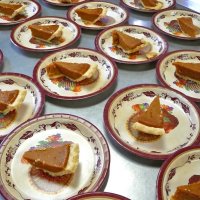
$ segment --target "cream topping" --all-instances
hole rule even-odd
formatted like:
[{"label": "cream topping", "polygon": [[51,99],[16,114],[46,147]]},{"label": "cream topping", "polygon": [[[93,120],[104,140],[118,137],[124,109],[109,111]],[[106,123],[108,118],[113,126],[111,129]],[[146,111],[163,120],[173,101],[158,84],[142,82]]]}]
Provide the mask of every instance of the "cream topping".
[{"label": "cream topping", "polygon": [[13,12],[11,16],[9,17],[13,18],[17,15],[23,12],[24,11],[26,6],[23,4],[22,5],[22,6]]}]

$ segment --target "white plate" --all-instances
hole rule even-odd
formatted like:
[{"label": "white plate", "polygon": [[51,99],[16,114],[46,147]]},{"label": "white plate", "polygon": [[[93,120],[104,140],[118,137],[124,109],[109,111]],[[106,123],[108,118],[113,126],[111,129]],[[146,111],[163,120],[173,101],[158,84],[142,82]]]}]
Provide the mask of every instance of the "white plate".
[{"label": "white plate", "polygon": [[[126,25],[122,26],[119,26],[107,29],[99,33],[96,38],[95,41],[96,48],[101,52],[107,55],[117,62],[121,63],[132,64],[137,64],[146,63],[154,61],[158,59],[164,54],[165,54],[168,48],[168,45],[164,38],[152,30],[145,27],[133,25]],[[150,51],[156,53],[156,56],[150,59],[147,59],[146,56],[142,55],[128,54],[124,53],[123,51],[119,49],[114,47],[112,44],[113,39],[112,38],[112,31],[117,30],[136,38],[141,39],[143,39],[148,42],[152,45],[152,50]]]},{"label": "white plate", "polygon": [[[175,91],[156,85],[147,85],[140,85],[130,86],[117,92],[112,96],[111,96],[106,105],[104,111],[104,120],[106,128],[116,142],[124,148],[132,153],[146,158],[162,160],[165,159],[176,151],[184,147],[192,145],[200,141],[200,119],[198,107],[193,103],[179,93]],[[166,134],[161,137],[151,140],[143,141],[136,139],[137,132],[131,128],[131,120],[135,114],[144,109],[152,102],[156,95],[160,96],[161,105],[168,115],[164,115],[164,126]]]},{"label": "white plate", "polygon": [[[30,20],[27,21],[21,24],[11,31],[11,40],[13,44],[24,50],[31,51],[43,52],[48,51],[54,51],[60,49],[65,48],[73,44],[80,38],[81,32],[80,28],[79,28],[72,22],[64,18],[56,17],[52,17],[48,16],[50,17],[42,17]],[[54,24],[59,24],[64,26],[63,31],[62,38],[64,41],[59,44],[56,44],[46,43],[42,45],[39,45],[32,42],[29,40],[33,37],[32,36],[31,32],[28,26],[34,24],[40,25],[45,24],[49,24],[47,25]]]},{"label": "white plate", "polygon": [[193,40],[200,39],[200,34],[196,35],[197,36],[193,38],[193,37],[188,36],[181,31],[177,21],[177,18],[182,17],[191,17],[193,21],[193,24],[199,27],[200,29],[200,14],[197,13],[193,11],[181,10],[164,10],[166,11],[162,11],[154,15],[152,19],[154,26],[160,30],[163,33],[176,38],[188,40]]},{"label": "white plate", "polygon": [[[33,74],[34,78],[42,88],[45,91],[46,95],[50,96],[54,98],[70,100],[81,99],[90,97],[98,94],[104,91],[110,87],[115,81],[117,77],[118,71],[116,65],[105,56],[99,53],[89,49],[77,48],[79,49],[69,49],[56,52],[43,58],[39,61],[35,67]],[[65,80],[55,80],[52,82],[47,75],[45,67],[54,61],[62,61],[67,62],[82,63],[97,64],[98,66],[99,76],[97,80],[91,84],[86,85],[82,86],[73,82]]]},{"label": "white plate", "polygon": [[200,148],[199,146],[195,146],[193,147],[188,147],[181,150],[177,152],[167,160],[165,161],[160,170],[157,181],[157,199],[160,200],[170,200],[171,196],[175,193],[177,187],[183,185],[185,185],[193,183],[200,181],[200,173],[199,169],[200,163]]},{"label": "white plate", "polygon": [[[67,13],[67,17],[73,21],[82,28],[88,29],[92,29],[97,30],[104,29],[112,26],[117,25],[124,23],[128,20],[128,12],[123,8],[115,4],[109,3],[110,2],[96,1],[85,2],[71,8]],[[102,26],[94,25],[96,24],[89,25],[85,25],[84,23],[75,11],[81,8],[88,8],[92,9],[97,8],[107,8],[107,12],[105,18],[104,16],[104,21],[106,21],[106,25]]]},{"label": "white plate", "polygon": [[[3,144],[0,148],[0,156],[1,154],[0,163],[0,180],[1,186],[0,190],[3,196],[7,199],[15,199],[19,200],[23,199],[40,200],[55,200],[67,199],[72,196],[85,192],[96,191],[102,184],[108,172],[110,162],[110,158],[108,146],[101,132],[93,125],[89,122],[76,116],[64,114],[50,114],[52,115],[47,115],[31,120],[15,129],[3,142]],[[79,164],[77,169],[69,186],[60,185],[60,184],[46,182],[39,188],[35,182],[33,183],[33,177],[29,175],[28,171],[30,166],[21,161],[23,153],[33,147],[40,147],[53,146],[59,143],[63,143],[65,141],[71,141],[79,144],[80,149],[79,160]]]},{"label": "white plate", "polygon": [[16,115],[9,125],[5,127],[4,127],[7,122],[8,124],[8,119],[6,119],[1,113],[0,120],[0,139],[1,139],[11,132],[14,129],[21,124],[29,119],[30,119],[37,116],[41,113],[44,103],[44,96],[43,94],[34,82],[33,79],[27,76],[22,74],[10,73],[1,73],[0,76],[0,90],[17,90],[15,89],[22,90],[22,89],[27,91],[27,93],[24,102],[23,102],[21,107],[17,110]]},{"label": "white plate", "polygon": [[189,80],[182,79],[177,77],[175,74],[176,69],[174,65],[171,64],[174,62],[188,62],[195,63],[200,62],[200,51],[185,50],[181,50],[179,51],[171,52],[161,59],[157,64],[157,69],[156,71],[158,80],[164,85],[179,91],[187,96],[193,100],[199,102],[200,100],[200,84],[196,82]]},{"label": "white plate", "polygon": [[35,1],[31,0],[0,0],[1,3],[22,3],[27,6],[26,7],[24,13],[23,12],[24,16],[22,18],[18,19],[12,19],[8,17],[7,17],[1,13],[0,14],[0,25],[11,25],[21,23],[26,20],[35,17],[40,14],[41,10],[41,7],[39,3]]},{"label": "white plate", "polygon": [[88,0],[77,0],[77,2],[75,3],[63,3],[58,0],[44,0],[45,2],[53,5],[60,6],[70,6],[75,5],[82,2],[86,1]]}]

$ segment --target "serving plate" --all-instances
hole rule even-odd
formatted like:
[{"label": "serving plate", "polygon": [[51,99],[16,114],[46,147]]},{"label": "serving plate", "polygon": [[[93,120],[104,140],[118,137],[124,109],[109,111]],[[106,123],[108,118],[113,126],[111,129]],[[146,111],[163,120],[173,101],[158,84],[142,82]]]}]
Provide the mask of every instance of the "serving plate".
[{"label": "serving plate", "polygon": [[21,124],[29,119],[40,115],[41,112],[44,104],[44,95],[42,92],[34,82],[33,79],[27,76],[22,74],[12,73],[0,73],[0,90],[4,91],[9,90],[26,90],[27,92],[26,96],[20,108],[14,113],[11,112],[6,115],[0,114],[0,140],[1,140],[14,129]]},{"label": "serving plate", "polygon": [[[113,140],[123,148],[134,154],[138,155],[145,158],[160,160],[165,159],[178,150],[184,147],[194,145],[200,141],[200,134],[199,136],[200,129],[199,108],[179,92],[156,85],[145,84],[143,85],[136,85],[127,87],[118,91],[110,97],[104,109],[104,120],[105,126]],[[164,114],[164,123],[165,135],[161,136],[150,137],[144,136],[133,129],[132,126],[137,113],[145,110],[157,95],[159,95],[162,109]]]},{"label": "serving plate", "polygon": [[174,89],[177,90],[190,98],[195,101],[198,102],[200,101],[200,84],[194,81],[190,80],[183,79],[176,76],[175,71],[176,73],[176,68],[173,64],[173,62],[180,62],[195,63],[199,63],[200,61],[200,51],[186,50],[182,50],[178,51],[170,52],[161,59],[159,61],[157,64],[156,69],[157,78],[163,85]]},{"label": "serving plate", "polygon": [[39,3],[33,0],[0,0],[1,3],[23,3],[26,7],[23,13],[24,14],[17,18],[15,18],[13,19],[0,13],[0,25],[12,25],[21,23],[28,19],[29,19],[33,18],[39,15],[41,11],[41,7]]},{"label": "serving plate", "polygon": [[[0,182],[1,186],[0,189],[1,193],[7,200],[16,199],[36,199],[40,200],[59,199],[67,199],[72,196],[86,192],[90,192],[95,191],[100,188],[108,172],[110,161],[110,157],[108,145],[101,132],[92,124],[86,120],[74,115],[62,114],[51,114],[30,120],[17,128],[4,140],[0,148],[0,153],[1,157],[0,162]],[[29,174],[29,170],[30,166],[22,160],[23,153],[31,148],[44,148],[48,146],[53,146],[61,144],[66,141],[70,141],[79,144],[80,151],[79,156],[79,164],[73,178],[68,186],[57,183],[53,183],[50,181],[46,181],[41,178],[35,180],[33,176]]]},{"label": "serving plate", "polygon": [[[49,17],[42,17],[30,20],[27,21],[19,25],[11,31],[11,40],[13,44],[20,48],[24,50],[30,51],[41,52],[53,51],[65,48],[70,46],[73,44],[80,38],[81,34],[81,30],[72,22],[64,18],[58,17],[53,17],[47,16]],[[43,25],[41,24],[50,25],[54,24],[58,25],[58,24],[63,26],[62,41],[58,41],[57,43],[48,43],[39,41],[32,38],[31,30],[27,27],[30,25],[34,25],[32,24],[39,25]]]},{"label": "serving plate", "polygon": [[0,49],[0,67],[2,65],[3,61],[3,53]]},{"label": "serving plate", "polygon": [[[125,26],[120,26],[114,27],[104,30],[98,34],[95,40],[95,45],[98,50],[112,58],[113,60],[120,63],[131,64],[135,64],[148,63],[157,60],[163,55],[167,52],[168,46],[168,45],[165,39],[161,36],[152,30],[145,27],[133,25],[123,25]],[[123,52],[121,49],[114,46],[113,45],[112,32],[115,31],[120,31],[132,37],[139,38],[137,39],[142,39],[151,44],[151,52],[155,53],[155,56],[151,58],[147,58],[145,54],[140,54],[134,53],[128,54]]]},{"label": "serving plate", "polygon": [[[76,49],[69,49],[56,52],[49,55],[41,59],[36,65],[34,69],[33,76],[45,93],[47,95],[54,98],[61,99],[69,100],[82,99],[90,97],[101,93],[110,87],[115,81],[117,77],[118,71],[115,63],[105,56],[93,50],[89,49],[78,48]],[[99,75],[98,79],[94,82],[90,84],[86,85],[81,85],[77,83],[70,81],[65,78],[50,80],[48,76],[45,67],[55,61],[58,61],[76,63],[80,63],[97,64],[98,66]]]},{"label": "serving plate", "polygon": [[78,4],[82,2],[89,1],[87,0],[75,0],[74,3],[64,3],[58,0],[44,0],[44,2],[45,2],[52,5],[61,6],[67,7],[68,6],[72,6]]}]

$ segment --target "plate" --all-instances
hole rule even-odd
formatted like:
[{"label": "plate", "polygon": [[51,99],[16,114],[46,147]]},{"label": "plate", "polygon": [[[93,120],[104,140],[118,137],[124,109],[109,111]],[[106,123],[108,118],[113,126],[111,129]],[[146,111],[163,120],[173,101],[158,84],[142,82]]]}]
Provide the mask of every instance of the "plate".
[{"label": "plate", "polygon": [[75,5],[82,2],[86,1],[88,0],[77,0],[77,2],[75,3],[63,3],[58,0],[44,0],[45,2],[53,5],[60,6],[70,6]]},{"label": "plate", "polygon": [[[192,145],[200,141],[200,125],[199,110],[196,104],[190,101],[179,92],[156,85],[145,84],[143,85],[136,85],[127,87],[117,92],[109,98],[104,109],[104,121],[106,128],[113,139],[122,147],[132,153],[145,158],[159,160],[163,160],[181,148]],[[132,128],[133,122],[136,115],[139,111],[145,110],[155,97],[157,95],[159,95],[162,109],[164,114],[164,126],[166,134],[162,136],[148,137],[147,138],[140,134]]]},{"label": "plate", "polygon": [[1,3],[22,3],[26,6],[23,15],[19,17],[21,18],[15,19],[13,19],[2,14],[0,14],[0,25],[12,25],[21,23],[28,19],[34,18],[34,17],[38,16],[41,12],[41,7],[39,3],[35,1],[31,0],[0,0]]},{"label": "plate", "polygon": [[165,161],[160,170],[158,175],[157,182],[157,199],[162,200],[170,200],[170,198],[175,192],[177,187],[181,185],[185,185],[200,181],[199,164],[200,166],[200,147],[198,146],[195,146],[191,147],[187,147],[182,149],[178,151],[168,159]]},{"label": "plate", "polygon": [[[0,190],[2,195],[7,199],[35,199],[39,200],[62,199],[67,199],[72,196],[86,192],[90,192],[95,191],[100,188],[109,170],[110,156],[108,145],[101,132],[91,123],[77,116],[65,114],[51,114],[30,120],[17,128],[3,141],[3,145],[1,145],[0,150],[1,155],[0,164],[1,169],[0,172],[1,176],[0,180],[1,186]],[[28,165],[21,161],[23,153],[32,147],[39,147],[52,146],[63,142],[65,141],[71,141],[79,144],[80,151],[79,158],[79,164],[77,169],[69,186],[64,186],[59,184],[46,182],[42,185],[38,187],[38,182],[33,182],[33,177],[28,174],[29,165]]]},{"label": "plate", "polygon": [[160,9],[148,9],[143,6],[140,2],[140,0],[121,0],[122,4],[123,3],[131,9],[138,11],[145,12],[153,13],[154,12],[160,12],[162,10],[172,8],[176,5],[176,1],[174,0],[159,0],[159,3],[160,1],[163,5],[164,6]]},{"label": "plate", "polygon": [[197,13],[193,11],[181,10],[166,10],[158,13],[153,16],[152,21],[153,25],[163,33],[170,36],[181,39],[188,40],[193,40],[200,39],[200,34],[196,35],[194,38],[186,35],[182,33],[178,24],[177,19],[177,18],[182,17],[191,17],[193,21],[194,25],[200,27],[200,14]]},{"label": "plate", "polygon": [[87,200],[85,199],[90,200],[129,200],[129,199],[120,195],[112,193],[106,192],[90,192],[92,193],[88,193],[77,195],[69,199],[70,200]]},{"label": "plate", "polygon": [[44,104],[44,95],[34,82],[33,79],[27,76],[22,74],[12,73],[0,73],[0,90],[22,90],[22,89],[27,91],[27,93],[23,103],[16,113],[8,114],[6,116],[2,114],[0,116],[0,140],[1,140],[14,129],[21,124],[29,119],[40,115],[41,112]]},{"label": "plate", "polygon": [[[69,49],[56,52],[41,59],[36,65],[34,69],[33,76],[38,83],[44,91],[46,95],[54,98],[61,99],[69,100],[82,99],[90,97],[101,93],[110,87],[115,81],[117,77],[118,71],[116,65],[105,56],[93,50],[89,49],[77,48],[79,49]],[[64,79],[55,79],[52,81],[48,78],[45,67],[54,61],[59,61],[77,63],[82,63],[97,64],[98,66],[99,76],[97,80],[91,84],[85,85],[80,85],[71,81]]]},{"label": "plate", "polygon": [[[95,44],[97,49],[101,52],[107,55],[113,59],[115,61],[120,63],[133,64],[138,64],[151,62],[157,60],[163,55],[167,52],[168,46],[167,41],[158,34],[152,30],[145,27],[133,25],[124,25],[126,26],[122,26],[114,27],[104,30],[98,34],[95,40]],[[120,31],[126,34],[139,39],[143,39],[151,44],[152,48],[151,52],[153,52],[157,55],[152,58],[148,59],[145,55],[130,54],[124,53],[121,49],[117,48],[112,45],[112,32],[115,30]]]},{"label": "plate", "polygon": [[[40,52],[53,51],[68,47],[75,43],[80,37],[81,35],[81,30],[72,22],[64,18],[58,17],[53,17],[47,16],[49,17],[42,17],[30,20],[27,21],[19,25],[11,31],[11,40],[13,44],[20,48],[24,50],[31,51]],[[36,25],[47,24],[58,24],[63,26],[63,30],[62,39],[63,41],[53,44],[51,43],[42,43],[35,40],[33,40],[31,32],[28,26],[33,24],[38,24]]]},{"label": "plate", "polygon": [[0,49],[0,67],[2,65],[3,61],[3,53]]},{"label": "plate", "polygon": [[[115,4],[109,3],[110,2],[97,1],[94,1],[90,2],[85,2],[71,8],[67,13],[67,17],[73,21],[82,28],[88,29],[92,29],[97,30],[104,29],[113,26],[125,23],[128,19],[128,12],[123,8]],[[92,9],[97,8],[106,8],[107,10],[106,16],[104,17],[102,23],[103,21],[104,25],[94,25],[96,24],[89,25],[85,25],[83,21],[81,19],[76,13],[75,11],[81,8],[88,8]]]},{"label": "plate", "polygon": [[176,69],[174,65],[171,64],[174,62],[190,62],[195,63],[200,62],[200,51],[186,50],[180,50],[182,51],[177,51],[171,52],[166,55],[157,63],[156,71],[158,80],[164,85],[179,91],[193,100],[199,103],[200,99],[200,84],[191,80],[187,80],[179,78],[175,75],[175,73]]}]

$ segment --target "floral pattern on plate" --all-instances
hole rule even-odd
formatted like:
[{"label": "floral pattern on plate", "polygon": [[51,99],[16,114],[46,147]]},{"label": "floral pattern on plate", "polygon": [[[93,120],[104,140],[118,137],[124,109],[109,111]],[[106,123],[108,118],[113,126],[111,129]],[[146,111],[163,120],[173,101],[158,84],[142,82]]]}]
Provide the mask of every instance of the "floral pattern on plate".
[{"label": "floral pattern on plate", "polygon": [[188,147],[181,150],[177,152],[171,157],[167,160],[165,162],[162,166],[159,173],[157,181],[157,196],[159,200],[170,200],[171,196],[175,193],[177,187],[181,185],[185,185],[193,183],[200,181],[199,165],[200,163],[200,147],[199,147],[193,146],[195,147]]},{"label": "floral pattern on plate", "polygon": [[[96,95],[102,92],[112,85],[115,81],[117,77],[117,73],[118,71],[116,65],[106,57],[92,50],[88,49],[84,49],[78,48],[80,49],[73,49],[63,50],[52,54],[40,60],[35,67],[33,75],[35,79],[43,89],[47,95],[56,98],[72,100],[75,99],[81,99]],[[61,78],[50,80],[46,72],[46,66],[56,61],[68,62],[77,63],[82,63],[97,64],[98,66],[99,75],[98,79],[94,82],[90,84],[86,85],[80,85],[71,81],[70,81],[65,78]]]},{"label": "floral pattern on plate", "polygon": [[[93,125],[89,122],[76,116],[63,114],[52,114],[33,119],[29,121],[16,129],[12,134],[8,136],[0,150],[1,152],[1,177],[3,181],[1,179],[1,193],[8,199],[12,199],[13,195],[17,199],[32,199],[40,197],[41,200],[50,199],[67,199],[74,195],[86,192],[96,191],[102,184],[108,172],[110,159],[108,146],[101,132]],[[64,141],[71,141],[79,144],[80,149],[79,162],[79,166],[69,186],[62,186],[59,184],[50,186],[57,192],[47,192],[36,189],[34,185],[31,185],[28,173],[29,165],[23,163],[21,160],[23,153],[32,147],[38,146],[44,146],[48,143],[55,143]],[[24,178],[20,178],[20,184],[18,180],[19,176]],[[48,187],[50,183],[46,183]]]},{"label": "floral pattern on plate", "polygon": [[[107,129],[115,141],[127,150],[140,156],[152,159],[166,159],[170,155],[179,149],[188,146],[192,145],[200,140],[199,133],[200,126],[199,124],[200,120],[197,106],[180,94],[176,92],[160,86],[156,85],[135,85],[123,89],[115,93],[108,101],[105,107],[104,112],[104,121]],[[160,96],[161,105],[165,106],[167,111],[173,115],[174,120],[178,121],[169,126],[173,128],[169,128],[169,132],[162,136],[147,142],[138,140],[134,136],[137,131],[131,129],[131,118],[138,112],[132,108],[133,106],[139,104],[149,104],[154,99],[156,95]]]},{"label": "floral pattern on plate", "polygon": [[[121,63],[132,64],[147,63],[158,59],[164,54],[165,54],[168,48],[167,42],[159,35],[152,30],[149,29],[141,26],[131,25],[133,26],[128,25],[130,26],[122,26],[111,28],[101,32],[96,38],[95,41],[96,48],[100,51],[104,53],[113,59],[117,62]],[[125,53],[119,48],[114,47],[112,44],[113,39],[112,38],[112,32],[116,30],[120,31],[128,35],[136,38],[145,40],[145,41],[150,43],[152,48],[150,52],[154,53],[156,55],[152,58],[148,58],[144,55],[139,54],[135,53],[129,54]]]},{"label": "floral pattern on plate", "polygon": [[0,13],[0,25],[12,25],[21,23],[26,20],[31,18],[35,17],[40,14],[41,10],[41,8],[40,4],[35,1],[29,0],[0,0],[1,3],[16,3],[14,4],[22,3],[26,6],[24,11],[22,16],[21,14],[20,17],[15,19],[11,19],[11,18]]},{"label": "floral pattern on plate", "polygon": [[198,51],[184,50],[183,51],[179,51],[171,52],[168,54],[157,63],[157,71],[156,69],[158,79],[162,84],[166,86],[174,89],[177,90],[191,98],[195,101],[200,101],[200,84],[194,81],[180,78],[175,75],[176,69],[174,65],[173,66],[173,62],[182,62],[195,63],[199,63],[200,61],[200,52]]},{"label": "floral pattern on plate", "polygon": [[154,15],[152,19],[153,21],[154,26],[164,33],[164,34],[181,39],[190,40],[200,39],[200,33],[194,37],[187,36],[186,34],[182,33],[182,32],[177,21],[177,18],[182,17],[191,17],[194,25],[200,28],[200,14],[191,11],[181,10],[167,10],[158,13]]},{"label": "floral pattern on plate", "polygon": [[[16,27],[11,33],[11,41],[17,46],[25,50],[32,51],[40,51],[38,52],[52,51],[68,47],[69,46],[76,42],[80,37],[81,32],[79,28],[72,22],[71,22],[64,18],[54,17],[42,17],[34,19],[25,22]],[[37,25],[44,25],[42,24],[49,25],[55,24],[58,25],[62,25],[63,27],[61,40],[55,43],[40,42],[34,38],[32,38],[31,30],[27,27],[32,24]]]},{"label": "floral pattern on plate", "polygon": [[70,6],[75,5],[82,2],[87,1],[89,0],[74,0],[74,2],[70,3],[65,3],[58,0],[44,0],[45,2],[53,5],[60,6]]},{"label": "floral pattern on plate", "polygon": [[[76,6],[72,7],[67,13],[67,17],[73,21],[82,28],[89,29],[96,29],[98,30],[107,28],[112,26],[121,24],[126,22],[128,18],[128,12],[123,8],[117,5],[111,3],[98,1],[99,2],[93,1],[95,2],[86,2]],[[100,20],[100,25],[96,24],[86,25],[82,20],[77,14],[75,11],[81,8],[88,8],[92,9],[97,8],[106,8],[107,10],[106,17],[105,15],[101,22]]]}]

